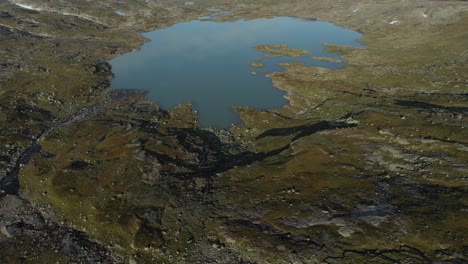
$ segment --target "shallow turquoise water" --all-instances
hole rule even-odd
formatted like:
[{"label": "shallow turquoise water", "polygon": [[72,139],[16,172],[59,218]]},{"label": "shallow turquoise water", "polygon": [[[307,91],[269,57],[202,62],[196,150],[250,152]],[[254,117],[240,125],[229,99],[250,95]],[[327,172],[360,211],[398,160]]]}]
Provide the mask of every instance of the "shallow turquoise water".
[{"label": "shallow turquoise water", "polygon": [[[226,128],[241,121],[232,108],[234,106],[246,106],[258,109],[269,109],[278,108],[286,104],[285,93],[275,88],[266,74],[275,71],[283,71],[277,63],[297,61],[310,65],[331,68],[341,68],[345,63],[335,63],[312,60],[310,56],[327,57],[340,59],[339,55],[325,53],[323,43],[329,43],[354,46],[362,46],[356,41],[363,36],[356,32],[339,27],[330,23],[287,17],[279,17],[270,19],[242,20],[233,22],[194,21],[177,24],[169,28],[157,30],[143,35],[152,41],[145,44],[141,50],[125,54],[110,61],[115,77],[112,82],[112,86],[117,89],[144,89],[149,91],[148,97],[167,110],[183,102],[191,102],[198,111],[200,125],[205,127]],[[267,54],[255,50],[255,46],[264,44],[288,44],[290,48],[305,49],[313,53],[299,58],[284,57],[266,58]],[[261,63],[266,64],[263,69],[252,68],[249,64],[262,57]]]}]

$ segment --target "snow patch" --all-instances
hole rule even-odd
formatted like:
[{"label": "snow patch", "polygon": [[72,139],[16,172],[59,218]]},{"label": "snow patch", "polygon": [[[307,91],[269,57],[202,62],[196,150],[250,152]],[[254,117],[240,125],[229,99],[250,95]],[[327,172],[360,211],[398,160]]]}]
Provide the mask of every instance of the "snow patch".
[{"label": "snow patch", "polygon": [[357,8],[352,11],[354,13],[355,13],[359,11],[359,8]]},{"label": "snow patch", "polygon": [[118,10],[114,12],[117,13],[115,14],[122,16],[126,16],[126,13],[122,11]]},{"label": "snow patch", "polygon": [[[53,11],[55,10],[45,9],[49,12],[51,12],[67,16],[73,16],[77,17],[97,23],[102,24],[101,22],[100,22],[96,19],[92,17],[85,15],[74,14],[74,13],[61,12]],[[18,3],[11,1],[9,1],[13,4],[25,9],[37,11],[44,11],[44,9],[38,8],[31,5],[27,5]]]},{"label": "snow patch", "polygon": [[32,10],[37,11],[41,11],[42,9],[34,7],[34,6],[22,4],[17,3],[13,3],[16,5],[24,9]]},{"label": "snow patch", "polygon": [[400,21],[398,20],[394,20],[388,23],[391,25],[396,25],[400,24]]}]

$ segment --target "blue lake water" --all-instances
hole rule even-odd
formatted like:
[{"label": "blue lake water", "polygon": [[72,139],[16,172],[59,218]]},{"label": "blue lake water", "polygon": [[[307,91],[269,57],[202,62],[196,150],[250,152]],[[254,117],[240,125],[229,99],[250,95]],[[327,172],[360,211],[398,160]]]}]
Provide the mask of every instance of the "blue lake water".
[{"label": "blue lake water", "polygon": [[[177,24],[171,27],[143,34],[152,41],[147,43],[138,51],[127,53],[110,61],[115,77],[112,82],[112,87],[118,89],[144,89],[149,91],[148,97],[163,108],[168,110],[184,102],[191,102],[198,112],[200,125],[205,127],[224,128],[240,122],[238,115],[233,110],[233,106],[246,106],[258,109],[272,109],[281,107],[288,103],[284,97],[285,93],[274,87],[266,74],[283,70],[278,63],[295,61],[310,65],[331,68],[338,68],[343,66],[345,62],[335,63],[310,59],[313,56],[340,59],[339,55],[326,53],[324,43],[329,43],[362,47],[357,40],[363,36],[356,32],[339,27],[330,23],[289,17],[277,17],[277,18],[230,22],[217,22],[200,20]],[[284,57],[272,57],[267,54],[256,50],[255,47],[264,44],[286,44],[291,48],[308,50],[312,53],[298,58]],[[249,65],[259,59],[265,68],[254,68]]]}]

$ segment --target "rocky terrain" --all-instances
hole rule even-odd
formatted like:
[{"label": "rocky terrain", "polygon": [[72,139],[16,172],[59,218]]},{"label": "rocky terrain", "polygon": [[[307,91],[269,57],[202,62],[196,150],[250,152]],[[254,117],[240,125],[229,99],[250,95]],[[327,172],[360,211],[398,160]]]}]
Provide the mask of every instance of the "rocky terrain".
[{"label": "rocky terrain", "polygon": [[[0,262],[5,263],[466,263],[468,223],[467,183],[468,169],[468,1],[285,0],[190,1],[130,0],[126,1],[0,0]],[[337,71],[294,63],[282,64],[285,71],[269,74],[275,86],[287,92],[290,105],[266,111],[237,107],[243,123],[226,131],[200,128],[189,103],[167,111],[147,100],[143,90],[113,90],[109,83],[113,76],[107,60],[141,47],[145,41],[140,33],[209,15],[208,6],[230,11],[220,21],[278,16],[290,16],[328,21],[363,33],[363,49],[328,44],[328,51],[342,54],[348,65]]]}]

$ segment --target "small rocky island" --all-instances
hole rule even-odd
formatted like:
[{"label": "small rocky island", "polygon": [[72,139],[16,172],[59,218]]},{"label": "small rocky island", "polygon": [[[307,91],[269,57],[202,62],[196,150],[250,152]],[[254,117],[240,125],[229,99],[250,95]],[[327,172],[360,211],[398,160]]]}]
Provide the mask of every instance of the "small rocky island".
[{"label": "small rocky island", "polygon": [[303,55],[310,54],[310,51],[299,49],[291,48],[286,44],[263,44],[265,45],[260,45],[256,47],[256,50],[267,53],[272,54],[269,56],[284,56],[296,58],[301,56]]},{"label": "small rocky island", "polygon": [[[0,262],[6,263],[465,263],[467,252],[468,99],[467,48],[468,1],[293,0],[289,1],[258,0],[218,1],[213,0],[167,1],[112,0],[86,1],[8,0],[0,3]],[[362,33],[364,48],[327,44],[327,52],[341,54],[347,66],[335,70],[294,63],[282,63],[283,71],[269,74],[274,86],[287,92],[289,104],[279,109],[261,110],[245,107],[235,108],[243,123],[221,131],[200,127],[190,104],[182,104],[172,109],[163,109],[147,98],[145,90],[114,90],[111,85],[113,73],[108,60],[138,49],[146,42],[141,33],[210,15],[209,7],[228,11],[216,19],[223,21],[286,16],[327,21]],[[273,55],[290,56],[311,55],[284,45],[267,45],[259,48]]]}]

